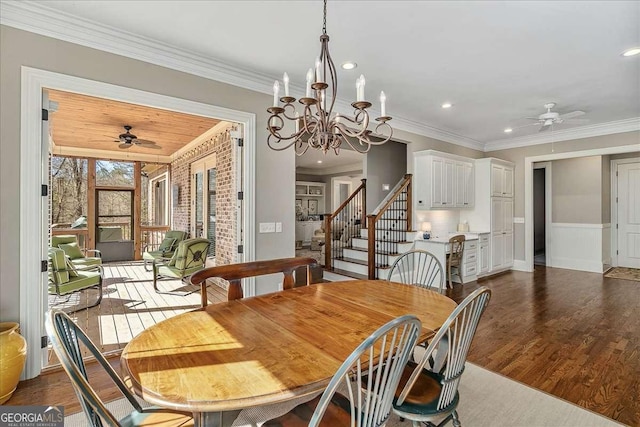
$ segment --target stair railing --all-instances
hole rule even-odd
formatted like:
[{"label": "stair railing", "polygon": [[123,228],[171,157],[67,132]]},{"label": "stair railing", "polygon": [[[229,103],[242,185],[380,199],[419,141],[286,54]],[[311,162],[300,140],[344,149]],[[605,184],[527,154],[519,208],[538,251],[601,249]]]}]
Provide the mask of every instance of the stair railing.
[{"label": "stair railing", "polygon": [[[343,249],[349,245],[352,238],[360,235],[360,231],[366,223],[366,179],[362,179],[361,184],[339,207],[335,212],[325,216],[325,269],[333,269],[333,259],[337,259],[342,258]],[[335,234],[336,239],[333,238]]]},{"label": "stair railing", "polygon": [[[411,231],[412,223],[412,174],[406,174],[383,201],[375,212],[367,216],[368,244],[368,279],[377,279],[377,267],[387,267],[389,254],[397,253],[399,243],[406,240],[406,232]],[[406,225],[403,226],[401,221],[405,221]]]}]

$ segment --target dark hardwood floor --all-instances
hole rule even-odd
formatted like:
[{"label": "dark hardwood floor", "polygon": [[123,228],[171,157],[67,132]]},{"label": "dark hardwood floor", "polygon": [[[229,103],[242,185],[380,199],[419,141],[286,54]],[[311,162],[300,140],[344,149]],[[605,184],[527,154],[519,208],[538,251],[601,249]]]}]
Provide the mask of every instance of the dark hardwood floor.
[{"label": "dark hardwood floor", "polygon": [[[535,273],[510,272],[475,283],[456,285],[448,294],[458,302],[479,286],[488,286],[492,291],[492,299],[482,320],[469,356],[471,362],[631,426],[640,426],[640,282],[605,278],[600,274],[579,272],[568,270],[537,267]],[[79,411],[80,407],[63,371],[48,373],[20,384],[9,405],[37,404],[64,405],[66,414]],[[96,377],[101,396],[109,401],[117,396],[117,390],[107,385],[103,374]],[[118,357],[111,360],[118,371]],[[94,363],[89,370],[98,372]]]}]

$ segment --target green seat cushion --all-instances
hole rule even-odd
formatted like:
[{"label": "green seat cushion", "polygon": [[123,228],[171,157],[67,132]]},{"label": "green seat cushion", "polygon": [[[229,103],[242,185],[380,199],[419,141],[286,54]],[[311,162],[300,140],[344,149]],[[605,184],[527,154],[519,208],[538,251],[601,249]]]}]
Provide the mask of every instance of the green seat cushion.
[{"label": "green seat cushion", "polygon": [[166,232],[164,237],[167,238],[174,238],[175,240],[173,247],[174,250],[177,247],[178,243],[185,239],[186,237],[186,232],[182,231],[175,230],[171,230]]},{"label": "green seat cushion", "polygon": [[412,389],[402,405],[397,405],[397,398],[416,366],[415,362],[409,362],[404,371],[393,404],[394,408],[402,412],[415,414],[426,415],[441,413],[457,407],[459,396],[457,391],[453,400],[446,408],[438,409],[438,403],[442,390],[443,376],[427,369],[423,369]]},{"label": "green seat cushion", "polygon": [[[98,272],[78,271],[78,277],[72,278],[66,282],[58,285],[59,295],[64,295],[70,293],[79,291],[100,284],[100,273]],[[50,283],[49,288],[49,293],[56,293],[56,287]]]},{"label": "green seat cushion", "polygon": [[143,259],[145,260],[152,261],[158,258],[162,258],[163,257],[163,253],[160,251],[149,251],[143,253]]},{"label": "green seat cushion", "polygon": [[164,265],[160,265],[157,271],[160,276],[176,278],[182,278],[189,275],[194,273],[202,269],[203,265],[202,264],[197,266],[184,270],[171,266]]},{"label": "green seat cushion", "polygon": [[70,277],[67,264],[67,258],[63,250],[58,248],[49,248],[48,255],[50,263],[49,276],[50,281],[56,283],[61,284],[65,283],[69,281]]},{"label": "green seat cushion", "polygon": [[51,237],[51,246],[57,248],[58,248],[60,244],[65,244],[77,242],[77,238],[76,235],[55,235]]},{"label": "green seat cushion", "polygon": [[80,258],[84,258],[84,255],[78,246],[79,245],[75,242],[71,243],[62,243],[58,245],[59,248],[63,250],[66,255],[72,260]]},{"label": "green seat cushion", "polygon": [[195,267],[203,268],[206,257],[206,252],[208,249],[210,242],[206,239],[197,238],[193,239],[189,239],[184,241],[179,245],[174,265],[178,269],[191,269]]},{"label": "green seat cushion", "polygon": [[102,259],[98,257],[86,257],[81,258],[73,259],[71,261],[76,268],[80,268],[97,265],[101,265],[102,263]]}]

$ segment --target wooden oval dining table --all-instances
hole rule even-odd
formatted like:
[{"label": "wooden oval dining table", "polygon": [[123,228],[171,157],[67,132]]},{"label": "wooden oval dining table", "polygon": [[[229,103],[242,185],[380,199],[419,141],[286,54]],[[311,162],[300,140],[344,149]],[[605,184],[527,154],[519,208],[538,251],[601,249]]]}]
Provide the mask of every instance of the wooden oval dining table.
[{"label": "wooden oval dining table", "polygon": [[415,314],[422,322],[420,342],[433,336],[456,306],[455,302],[442,294],[419,287],[379,280],[356,280],[351,281],[323,283],[212,305],[165,320],[145,330],[128,343],[121,354],[121,365],[125,382],[138,395],[149,403],[171,409],[192,412],[197,426],[226,426],[240,409],[281,402],[322,391],[341,364],[361,342],[382,325],[399,316],[406,314]]}]

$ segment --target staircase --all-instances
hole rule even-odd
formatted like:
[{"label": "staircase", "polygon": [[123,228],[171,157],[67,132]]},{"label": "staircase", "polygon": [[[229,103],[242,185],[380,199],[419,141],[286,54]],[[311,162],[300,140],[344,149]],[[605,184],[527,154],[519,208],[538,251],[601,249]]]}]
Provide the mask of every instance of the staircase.
[{"label": "staircase", "polygon": [[374,212],[366,217],[367,228],[358,227],[348,239],[342,238],[343,244],[339,250],[331,250],[332,258],[326,260],[327,270],[324,277],[330,280],[342,280],[346,278],[365,279],[386,279],[388,275],[388,270],[398,257],[405,252],[412,249],[415,232],[411,231],[411,176],[406,174]]}]

